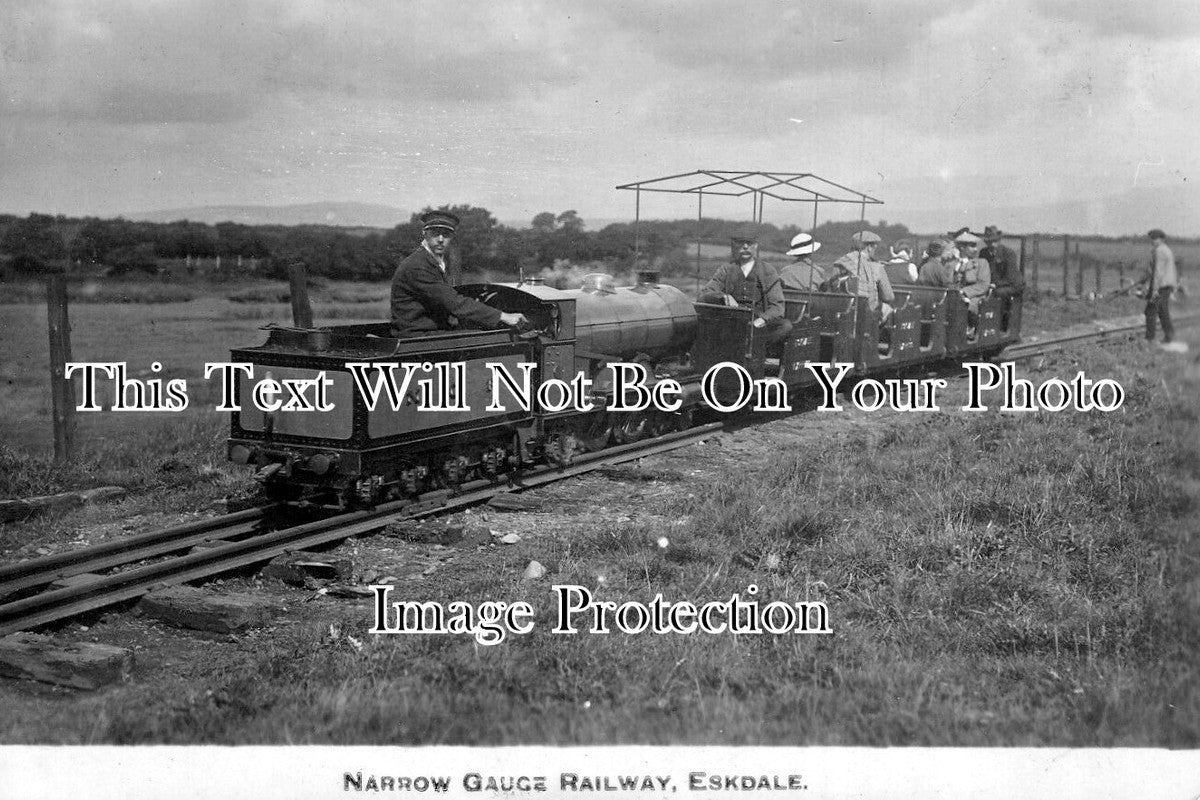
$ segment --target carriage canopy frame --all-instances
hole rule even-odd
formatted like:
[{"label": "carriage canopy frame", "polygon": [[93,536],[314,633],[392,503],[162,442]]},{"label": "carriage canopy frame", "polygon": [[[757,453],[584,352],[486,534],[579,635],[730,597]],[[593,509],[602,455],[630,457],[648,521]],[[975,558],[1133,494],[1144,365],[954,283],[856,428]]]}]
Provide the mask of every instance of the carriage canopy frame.
[{"label": "carriage canopy frame", "polygon": [[642,192],[657,192],[695,195],[697,199],[697,229],[696,252],[697,280],[700,263],[700,229],[703,223],[703,200],[705,195],[740,197],[749,195],[752,200],[752,219],[757,229],[762,223],[764,201],[768,197],[779,201],[813,203],[812,229],[816,229],[819,207],[821,202],[860,205],[860,222],[865,225],[866,205],[882,205],[883,201],[813,173],[749,170],[701,170],[622,184],[616,189],[635,191],[635,261],[641,259],[640,206]]}]

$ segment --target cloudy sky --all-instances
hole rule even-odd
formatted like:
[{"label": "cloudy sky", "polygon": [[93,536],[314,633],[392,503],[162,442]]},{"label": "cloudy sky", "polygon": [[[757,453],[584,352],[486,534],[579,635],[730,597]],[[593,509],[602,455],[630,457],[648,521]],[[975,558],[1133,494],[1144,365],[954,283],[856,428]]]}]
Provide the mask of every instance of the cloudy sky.
[{"label": "cloudy sky", "polygon": [[[445,203],[482,204],[504,220],[527,220],[539,211],[575,208],[586,221],[632,216],[632,195],[613,190],[618,183],[703,168],[813,171],[885,199],[882,217],[924,225],[994,221],[1020,227],[1022,209],[1038,208],[1042,228],[1091,226],[1129,233],[1159,222],[1200,235],[1195,183],[1200,182],[1200,3],[1195,0],[920,0],[884,0],[523,2],[94,0],[5,0],[0,7],[0,211],[102,215],[212,204],[283,204],[349,199],[410,209]],[[686,217],[695,213],[691,200],[663,196],[642,203],[645,216]],[[749,200],[706,203],[706,214],[748,217]],[[811,212],[767,206],[767,217],[785,221],[811,219]]]}]

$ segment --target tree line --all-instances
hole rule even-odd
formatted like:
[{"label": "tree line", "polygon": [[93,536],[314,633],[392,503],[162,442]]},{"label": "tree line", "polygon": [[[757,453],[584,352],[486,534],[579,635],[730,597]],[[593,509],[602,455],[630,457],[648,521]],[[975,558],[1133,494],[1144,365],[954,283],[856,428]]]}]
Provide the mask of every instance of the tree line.
[{"label": "tree line", "polygon": [[[302,262],[310,275],[339,279],[380,280],[390,277],[400,259],[420,245],[422,215],[431,208],[412,214],[409,220],[388,230],[309,225],[246,225],[230,222],[211,224],[186,221],[160,223],[89,217],[75,218],[34,213],[24,218],[0,214],[0,260],[11,274],[34,275],[67,266],[101,268],[109,274],[157,274],[164,260],[191,259],[253,259],[259,274],[282,278],[291,263]],[[692,271],[689,246],[697,240],[720,244],[745,224],[715,218],[614,223],[592,232],[575,210],[538,213],[524,229],[503,225],[485,208],[468,205],[440,206],[462,220],[455,237],[455,251],[465,269],[512,275],[535,272],[563,263],[598,263],[613,274],[641,265],[657,268],[666,276]],[[857,222],[827,222],[812,232],[825,245],[820,260],[832,260],[848,250],[851,235],[863,226]],[[756,228],[763,247],[781,253],[801,227],[764,224]],[[868,226],[889,241],[910,235],[906,226],[881,223]]]}]

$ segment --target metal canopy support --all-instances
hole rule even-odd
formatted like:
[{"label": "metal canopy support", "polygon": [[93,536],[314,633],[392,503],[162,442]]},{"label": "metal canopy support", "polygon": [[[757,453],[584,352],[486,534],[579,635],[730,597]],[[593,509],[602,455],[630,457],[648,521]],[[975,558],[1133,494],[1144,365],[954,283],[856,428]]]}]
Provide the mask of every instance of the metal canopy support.
[{"label": "metal canopy support", "polygon": [[636,193],[635,208],[635,252],[634,263],[637,264],[640,260],[641,251],[640,250],[640,196],[641,190],[637,189]]},{"label": "metal canopy support", "polygon": [[757,227],[762,225],[766,196],[785,202],[813,203],[813,229],[816,228],[820,202],[860,204],[860,222],[865,223],[866,205],[884,204],[881,200],[812,173],[772,171],[722,170],[697,170],[689,172],[618,185],[617,189],[635,191],[635,261],[641,255],[640,219],[640,196],[643,191],[696,195],[698,199],[698,215],[696,253],[697,287],[700,279],[701,237],[703,225],[703,198],[705,194],[734,197],[752,196],[752,220]]},{"label": "metal canopy support", "polygon": [[790,202],[816,202],[820,201],[846,203],[882,204],[881,200],[812,173],[801,173],[774,171],[697,170],[689,173],[683,173],[620,185],[616,189],[673,193],[703,193],[728,196],[755,195],[756,216],[761,210],[762,199],[766,196]]},{"label": "metal canopy support", "polygon": [[701,249],[701,244],[703,225],[703,201],[704,193],[701,191],[697,193],[698,205],[698,220],[696,240],[696,255],[695,264],[696,284],[697,294],[699,293],[700,281]]}]

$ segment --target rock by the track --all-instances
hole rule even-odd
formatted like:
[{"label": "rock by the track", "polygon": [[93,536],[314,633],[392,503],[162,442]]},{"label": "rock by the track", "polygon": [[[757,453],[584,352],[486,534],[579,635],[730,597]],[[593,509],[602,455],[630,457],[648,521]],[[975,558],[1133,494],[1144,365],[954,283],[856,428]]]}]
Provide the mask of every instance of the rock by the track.
[{"label": "rock by the track", "polygon": [[540,500],[532,496],[522,494],[520,495],[509,492],[505,492],[495,495],[486,504],[493,509],[504,511],[528,511],[539,510],[542,505]]},{"label": "rock by the track", "polygon": [[82,642],[59,643],[50,637],[29,633],[16,633],[0,639],[0,676],[29,679],[82,689],[94,689],[127,679],[132,671],[134,658],[132,650],[103,644]]},{"label": "rock by the track", "polygon": [[350,580],[353,573],[353,564],[348,557],[332,557],[324,554],[302,551],[285,553],[271,560],[262,571],[263,578],[276,578],[290,585],[303,587],[308,579],[342,581]]},{"label": "rock by the track", "polygon": [[20,520],[48,511],[69,509],[89,503],[122,498],[126,492],[125,488],[114,486],[107,486],[86,490],[20,499],[0,500],[0,523]]},{"label": "rock by the track", "polygon": [[261,597],[247,594],[224,593],[218,594],[189,586],[177,586],[158,590],[143,597],[138,606],[146,615],[179,627],[218,633],[237,633],[247,629],[268,626],[280,611],[276,606],[264,603]]}]

